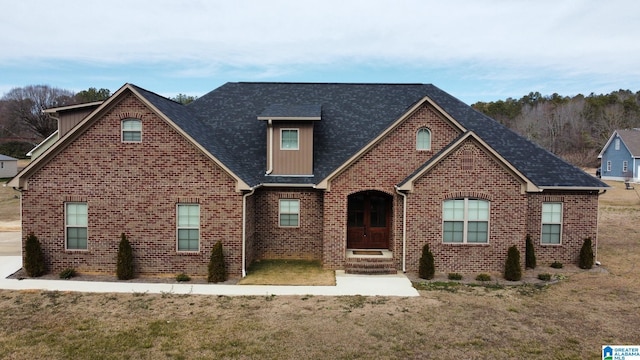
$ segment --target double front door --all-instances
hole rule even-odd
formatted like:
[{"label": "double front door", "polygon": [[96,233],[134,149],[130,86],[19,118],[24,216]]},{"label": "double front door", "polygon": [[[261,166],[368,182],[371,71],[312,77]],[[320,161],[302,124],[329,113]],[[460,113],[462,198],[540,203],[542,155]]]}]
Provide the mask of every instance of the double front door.
[{"label": "double front door", "polygon": [[347,248],[354,249],[388,249],[391,220],[391,212],[392,197],[384,193],[375,191],[365,191],[348,196],[347,242]]}]

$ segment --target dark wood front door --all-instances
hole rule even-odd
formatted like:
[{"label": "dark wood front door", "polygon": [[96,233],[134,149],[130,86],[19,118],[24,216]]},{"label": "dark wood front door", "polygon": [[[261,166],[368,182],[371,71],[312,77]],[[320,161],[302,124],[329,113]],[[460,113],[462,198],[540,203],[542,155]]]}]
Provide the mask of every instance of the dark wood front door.
[{"label": "dark wood front door", "polygon": [[389,245],[389,233],[391,218],[391,209],[392,197],[384,193],[373,191],[366,191],[351,195],[348,199],[347,248],[354,249],[388,249]]}]

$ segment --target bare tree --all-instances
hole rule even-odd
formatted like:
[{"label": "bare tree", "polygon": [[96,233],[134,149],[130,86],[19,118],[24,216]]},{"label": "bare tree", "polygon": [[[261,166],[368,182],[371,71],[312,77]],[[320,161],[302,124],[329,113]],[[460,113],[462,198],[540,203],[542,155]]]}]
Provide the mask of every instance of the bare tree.
[{"label": "bare tree", "polygon": [[8,117],[7,121],[10,123],[17,122],[25,125],[33,133],[43,138],[45,138],[56,130],[57,125],[55,120],[42,111],[48,108],[69,105],[74,103],[74,93],[68,90],[53,88],[47,85],[32,85],[20,88],[15,88],[10,91],[1,99],[7,101],[8,111]]}]

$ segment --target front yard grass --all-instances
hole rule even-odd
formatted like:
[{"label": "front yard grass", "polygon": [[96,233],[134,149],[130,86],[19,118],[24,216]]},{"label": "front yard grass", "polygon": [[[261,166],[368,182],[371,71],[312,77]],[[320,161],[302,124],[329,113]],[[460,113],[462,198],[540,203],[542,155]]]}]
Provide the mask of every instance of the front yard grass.
[{"label": "front yard grass", "polygon": [[252,263],[247,272],[247,276],[239,281],[238,284],[245,285],[301,285],[314,286],[323,285],[330,286],[335,285],[335,272],[331,270],[327,270],[323,269],[319,261],[297,260],[263,260]]}]

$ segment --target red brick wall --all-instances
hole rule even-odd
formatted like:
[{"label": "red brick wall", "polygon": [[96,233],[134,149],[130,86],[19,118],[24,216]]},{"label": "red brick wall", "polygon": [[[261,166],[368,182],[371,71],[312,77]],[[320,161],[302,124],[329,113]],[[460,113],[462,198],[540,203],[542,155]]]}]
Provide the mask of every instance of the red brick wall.
[{"label": "red brick wall", "polygon": [[[598,192],[570,192],[548,191],[540,194],[533,193],[529,195],[528,208],[528,233],[531,237],[535,250],[537,264],[546,266],[555,261],[561,262],[565,264],[577,264],[581,247],[585,238],[591,237],[594,253],[597,246]],[[540,241],[542,227],[541,220],[542,202],[563,202],[563,213],[562,236],[560,245],[542,245]]]},{"label": "red brick wall", "polygon": [[[408,194],[407,229],[407,270],[413,272],[418,270],[423,245],[427,242],[434,256],[436,272],[476,272],[503,271],[508,247],[516,244],[521,253],[521,261],[524,266],[527,200],[526,195],[521,193],[521,183],[491,156],[483,151],[473,139],[467,139],[465,143],[414,183],[414,192]],[[442,215],[443,200],[464,197],[485,199],[490,201],[489,244],[443,244]],[[472,170],[462,168],[462,151],[470,151],[475,155]]]},{"label": "red brick wall", "polygon": [[[322,260],[322,250],[323,200],[322,193],[316,190],[294,190],[262,188],[254,194],[256,203],[255,209],[256,229],[254,248],[255,248],[255,259],[299,259]],[[299,227],[279,227],[279,199],[300,199],[300,208]]]},{"label": "red brick wall", "polygon": [[[460,134],[430,106],[426,105],[416,111],[384,139],[342,173],[330,182],[330,191],[325,193],[324,206],[323,260],[325,267],[337,269],[344,267],[346,243],[347,197],[351,194],[365,190],[378,190],[394,196],[390,249],[394,251],[394,259],[400,264],[402,225],[402,198],[395,193],[395,186]],[[416,151],[416,131],[422,127],[428,127],[431,131],[432,145],[430,151]]]},{"label": "red brick wall", "polygon": [[[28,180],[28,190],[23,193],[22,213],[24,235],[32,232],[41,240],[50,271],[55,273],[70,267],[82,272],[115,273],[116,255],[121,232],[126,233],[133,246],[137,273],[174,273],[184,272],[191,275],[206,275],[210,251],[215,242],[222,240],[227,268],[231,276],[239,276],[241,269],[242,194],[235,192],[235,181],[133,96],[129,95],[96,122],[84,133]],[[176,205],[180,202],[196,202],[200,204],[201,220],[201,250],[192,254],[177,253],[176,248]],[[65,251],[64,216],[64,204],[68,201],[86,201],[88,205],[89,236],[88,251]],[[121,117],[134,116],[143,119],[142,143],[122,143],[120,132]]]}]

